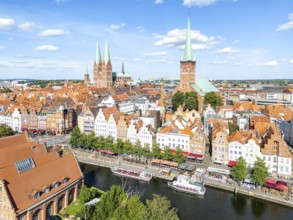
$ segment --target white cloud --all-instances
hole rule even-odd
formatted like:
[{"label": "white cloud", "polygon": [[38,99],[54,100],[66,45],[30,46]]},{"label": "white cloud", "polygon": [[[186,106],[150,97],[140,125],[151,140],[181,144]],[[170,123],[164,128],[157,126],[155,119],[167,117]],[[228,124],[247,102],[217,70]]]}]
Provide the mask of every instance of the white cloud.
[{"label": "white cloud", "polygon": [[122,24],[111,24],[110,26],[110,30],[114,31],[122,28],[127,25],[124,23],[120,23]]},{"label": "white cloud", "polygon": [[293,21],[290,21],[286,23],[278,26],[277,31],[281,31],[293,28]]},{"label": "white cloud", "polygon": [[264,66],[271,67],[274,66],[279,66],[280,65],[276,60],[272,60],[267,62],[266,62],[261,65]]},{"label": "white cloud", "polygon": [[141,58],[135,58],[132,60],[137,61],[141,61]]},{"label": "white cloud", "polygon": [[[157,46],[172,47],[177,47],[183,49],[185,44],[186,34],[186,29],[173,29],[175,30],[168,31],[166,35],[161,35],[157,34],[153,36],[158,39],[160,39],[153,44]],[[191,30],[191,38],[193,42],[195,41],[196,43],[193,43],[192,48],[196,50],[203,49],[207,49],[213,47],[213,45],[219,43],[219,41],[220,37],[212,37],[214,36],[209,37],[200,33],[200,31],[195,30]]]},{"label": "white cloud", "polygon": [[166,62],[166,59],[155,59],[151,60],[147,60],[146,63],[161,63]]},{"label": "white cloud", "polygon": [[155,0],[155,2],[153,3],[157,4],[161,4],[165,1],[163,0]]},{"label": "white cloud", "polygon": [[15,22],[15,20],[10,18],[0,18],[0,30],[10,29],[14,26]]},{"label": "white cloud", "polygon": [[24,23],[23,23],[19,25],[18,26],[19,29],[25,31],[31,30],[36,27],[35,26],[34,22],[26,22]]},{"label": "white cloud", "polygon": [[38,34],[39,36],[44,37],[59,36],[64,35],[69,33],[65,31],[60,29],[47,29],[45,30],[44,30]]},{"label": "white cloud", "polygon": [[291,14],[290,13],[289,18],[290,21],[284,24],[278,26],[277,31],[281,31],[293,28],[293,14]]},{"label": "white cloud", "polygon": [[2,45],[0,45],[0,50],[2,50],[6,48]]},{"label": "white cloud", "polygon": [[238,66],[243,64],[241,62],[237,62],[232,64],[234,65],[232,66]]},{"label": "white cloud", "polygon": [[232,47],[227,47],[219,50],[217,50],[217,53],[221,53],[232,54],[238,53],[241,51],[239,50],[230,48]]},{"label": "white cloud", "polygon": [[65,2],[69,2],[71,0],[54,0],[57,4],[64,3]]},{"label": "white cloud", "polygon": [[183,0],[183,5],[188,7],[195,6],[202,7],[210,5],[216,2],[216,0]]},{"label": "white cloud", "polygon": [[142,57],[151,57],[155,56],[162,57],[166,56],[169,54],[165,51],[160,51],[162,52],[154,52],[148,53],[150,52],[145,53]]},{"label": "white cloud", "polygon": [[57,51],[59,48],[57,46],[49,45],[41,45],[39,46],[38,46],[34,48],[35,50],[44,51]]},{"label": "white cloud", "polygon": [[144,28],[139,26],[139,27],[136,28],[138,31],[142,33],[143,32],[145,32],[145,29]]},{"label": "white cloud", "polygon": [[293,59],[289,61],[291,62],[289,63],[292,63],[293,65]]},{"label": "white cloud", "polygon": [[212,64],[226,64],[228,62],[225,60],[221,60],[217,61],[213,61]]}]

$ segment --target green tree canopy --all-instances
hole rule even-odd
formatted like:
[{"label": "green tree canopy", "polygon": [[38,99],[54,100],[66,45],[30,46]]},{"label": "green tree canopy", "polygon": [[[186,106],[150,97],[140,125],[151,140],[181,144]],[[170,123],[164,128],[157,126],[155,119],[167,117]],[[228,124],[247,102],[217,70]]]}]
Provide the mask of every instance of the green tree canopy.
[{"label": "green tree canopy", "polygon": [[268,177],[268,170],[266,166],[264,161],[260,158],[257,158],[257,160],[254,164],[254,165],[252,169],[252,178],[255,183],[259,185],[264,185],[267,177]]},{"label": "green tree canopy", "polygon": [[145,205],[140,201],[140,197],[137,195],[135,195],[131,197],[127,197],[114,212],[113,215],[113,220],[146,220],[147,218],[147,210]]},{"label": "green tree canopy", "polygon": [[96,204],[95,209],[95,219],[102,219],[104,220],[111,219],[113,216],[115,209],[120,206],[123,201],[127,198],[127,194],[126,192],[122,190],[120,186],[115,185],[111,187],[110,190],[102,195],[99,202]]},{"label": "green tree canopy", "polygon": [[192,110],[193,109],[198,110],[198,97],[196,92],[192,91],[193,92],[188,92],[184,94],[184,109]]},{"label": "green tree canopy", "polygon": [[78,126],[75,126],[72,131],[70,135],[70,139],[69,142],[71,145],[78,145],[78,142],[81,136],[81,134],[80,130]]},{"label": "green tree canopy", "polygon": [[168,146],[166,146],[163,154],[163,159],[166,160],[172,160],[174,158],[171,148]]},{"label": "green tree canopy", "polygon": [[174,161],[178,163],[182,163],[185,159],[185,155],[184,157],[183,152],[181,148],[177,146],[176,149],[176,151],[174,155]]},{"label": "green tree canopy", "polygon": [[82,185],[81,190],[79,195],[79,199],[82,204],[84,204],[91,200],[93,197],[94,196],[91,191],[90,188],[85,185]]},{"label": "green tree canopy", "polygon": [[12,129],[12,128],[5,124],[0,124],[0,138],[8,136],[10,136],[14,135],[14,133]]},{"label": "green tree canopy", "polygon": [[173,111],[176,111],[180,104],[183,108],[184,100],[184,94],[182,92],[178,91],[172,96],[172,107]]},{"label": "green tree canopy", "polygon": [[159,145],[155,144],[152,146],[152,152],[151,152],[153,157],[157,159],[160,158],[161,158],[162,155],[161,151],[161,147],[160,149]]},{"label": "green tree canopy", "polygon": [[229,131],[229,135],[231,135],[234,131],[239,130],[239,126],[233,123],[229,122],[228,123]]},{"label": "green tree canopy", "polygon": [[243,157],[239,157],[237,160],[237,161],[236,165],[232,168],[231,173],[231,174],[233,178],[241,181],[245,179],[247,175],[248,171],[247,165],[246,162]]},{"label": "green tree canopy", "polygon": [[152,220],[167,220],[165,219],[172,220],[179,220],[179,218],[176,212],[178,211],[174,208],[171,208],[171,204],[169,200],[165,197],[160,196],[156,194],[153,194],[154,198],[152,200],[148,200],[146,201],[146,205],[147,209],[148,217],[147,219]]},{"label": "green tree canopy", "polygon": [[215,108],[218,106],[224,105],[223,104],[223,102],[221,96],[214,92],[209,92],[205,94],[204,99],[204,104],[211,104],[212,107]]},{"label": "green tree canopy", "polygon": [[4,93],[8,93],[13,91],[9,88],[5,87],[4,90],[3,88],[1,92]]}]

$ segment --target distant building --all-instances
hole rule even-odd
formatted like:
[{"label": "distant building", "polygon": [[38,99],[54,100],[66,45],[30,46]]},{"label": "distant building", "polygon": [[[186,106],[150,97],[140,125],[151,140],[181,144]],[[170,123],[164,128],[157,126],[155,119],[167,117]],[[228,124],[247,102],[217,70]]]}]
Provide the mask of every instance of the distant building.
[{"label": "distant building", "polygon": [[0,139],[0,219],[13,220],[46,220],[50,215],[55,215],[65,208],[71,203],[77,199],[79,190],[83,182],[83,175],[80,169],[74,154],[71,154],[61,157],[57,151],[48,152],[43,144],[38,144],[38,142],[29,140],[26,134],[7,137]]},{"label": "distant building", "polygon": [[122,68],[121,72],[113,72],[112,76],[113,78],[113,84],[116,86],[125,86],[132,81],[131,77],[129,73],[125,72],[124,65],[124,63],[122,63]]},{"label": "distant building", "polygon": [[86,71],[84,75],[84,84],[87,85],[90,83],[90,79],[87,66],[86,67]]}]

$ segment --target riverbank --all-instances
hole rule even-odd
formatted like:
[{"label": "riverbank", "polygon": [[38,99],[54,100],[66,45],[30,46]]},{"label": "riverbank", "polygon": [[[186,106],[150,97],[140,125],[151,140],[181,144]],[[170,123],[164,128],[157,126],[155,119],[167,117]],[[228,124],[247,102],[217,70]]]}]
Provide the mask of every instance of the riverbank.
[{"label": "riverbank", "polygon": [[[172,171],[172,173],[170,176],[162,175],[161,172],[162,168],[147,165],[143,165],[122,160],[117,160],[117,159],[100,156],[94,159],[92,155],[88,153],[84,152],[77,151],[79,152],[75,152],[79,163],[81,163],[110,168],[113,166],[118,166],[127,169],[138,171],[146,171],[152,174],[154,177],[169,181],[171,181],[180,174],[176,171]],[[271,194],[262,192],[259,190],[253,190],[240,187],[236,188],[237,193],[254,198],[263,200],[274,203],[293,208],[293,199],[286,200],[284,197],[278,196]],[[205,185],[211,187],[235,193],[235,184],[230,184],[222,182],[223,181],[213,179],[206,176],[205,181]]]}]

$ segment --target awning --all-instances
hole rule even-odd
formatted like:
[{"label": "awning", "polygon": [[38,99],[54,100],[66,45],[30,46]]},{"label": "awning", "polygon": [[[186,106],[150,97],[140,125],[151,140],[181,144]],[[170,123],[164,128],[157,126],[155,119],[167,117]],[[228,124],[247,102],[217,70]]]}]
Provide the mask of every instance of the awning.
[{"label": "awning", "polygon": [[[189,153],[190,152],[182,151],[182,154],[185,156],[187,156]],[[176,153],[176,150],[172,149],[171,150],[173,154]]]},{"label": "awning", "polygon": [[231,161],[233,160],[229,161],[229,162],[228,166],[231,167],[235,166],[237,163],[236,161]]},{"label": "awning", "polygon": [[276,184],[276,180],[275,180],[268,178],[267,180],[266,178],[266,183],[271,184]]},{"label": "awning", "polygon": [[36,129],[29,129],[29,132],[33,132],[32,133],[36,132]]},{"label": "awning", "polygon": [[38,132],[41,133],[45,133],[47,131],[45,130],[39,129]]},{"label": "awning", "polygon": [[277,185],[275,188],[279,190],[284,191],[288,188],[287,187],[283,185]]},{"label": "awning", "polygon": [[27,131],[28,129],[24,127],[22,127],[21,130],[23,131]]}]

